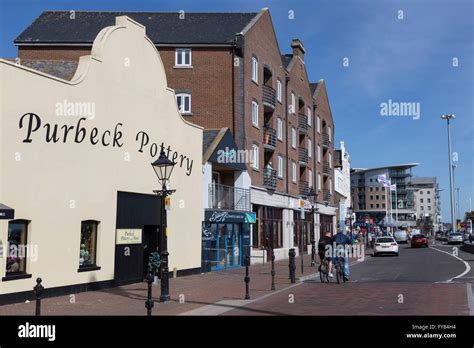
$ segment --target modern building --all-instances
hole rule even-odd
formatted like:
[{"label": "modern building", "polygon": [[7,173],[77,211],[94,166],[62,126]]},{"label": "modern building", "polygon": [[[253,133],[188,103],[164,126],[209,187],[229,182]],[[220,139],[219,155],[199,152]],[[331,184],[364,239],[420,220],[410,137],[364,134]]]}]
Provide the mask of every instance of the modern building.
[{"label": "modern building", "polygon": [[[351,170],[351,193],[354,210],[356,214],[357,223],[365,223],[366,220],[372,221],[372,227],[377,226],[384,229],[391,226],[402,228],[412,228],[416,226],[416,212],[414,204],[414,195],[413,190],[410,190],[410,182],[412,175],[412,169],[418,165],[417,163],[411,163],[366,169],[364,168],[355,168]],[[396,183],[396,191],[391,191],[376,179],[383,174],[387,180],[390,180],[392,185]]]},{"label": "modern building", "polygon": [[435,177],[412,177],[410,181],[410,186],[414,191],[414,200],[416,212],[416,226],[426,233],[434,233],[439,231],[441,218],[439,186]]},{"label": "modern building", "polygon": [[[202,128],[186,121],[180,114],[176,104],[174,91],[168,88],[164,67],[156,48],[146,35],[144,26],[125,16],[119,16],[113,24],[99,31],[89,55],[81,57],[75,75],[69,81],[5,60],[0,60],[1,97],[0,110],[0,213],[0,303],[23,300],[31,296],[36,278],[41,277],[47,293],[64,294],[128,283],[143,281],[148,265],[150,251],[162,250],[165,232],[168,237],[169,267],[171,274],[188,274],[201,272],[202,180]],[[170,178],[170,189],[175,189],[169,206],[166,233],[162,228],[162,199],[153,191],[162,188],[151,163],[157,159],[162,149],[176,164]]]},{"label": "modern building", "polygon": [[335,204],[338,209],[336,214],[339,227],[342,231],[348,231],[349,227],[345,223],[347,218],[350,218],[346,208],[352,207],[351,194],[350,162],[350,157],[345,146],[344,141],[340,141],[339,149],[335,150]]},{"label": "modern building", "polygon": [[[337,207],[334,202],[334,124],[324,79],[312,84],[308,79],[305,62],[306,49],[298,38],[291,41],[291,54],[281,54],[268,8],[256,13],[154,13],[74,12],[74,19],[69,11],[50,11],[42,13],[15,41],[21,64],[35,64],[49,70],[55,62],[67,62],[63,69],[68,69],[84,55],[89,54],[95,37],[102,27],[113,24],[115,16],[125,14],[146,26],[148,35],[160,54],[169,84],[176,92],[176,99],[182,115],[188,121],[209,129],[229,128],[239,149],[247,153],[246,165],[250,183],[251,211],[256,214],[257,223],[251,227],[252,262],[267,258],[273,250],[277,259],[287,257],[290,248],[295,247],[305,250],[310,243],[312,230],[317,240],[321,231],[335,231]],[[317,213],[313,216],[307,212],[303,220],[300,211],[300,199],[305,197],[312,187],[317,192]],[[215,184],[239,187],[236,175],[233,182],[224,176],[215,175]]]}]

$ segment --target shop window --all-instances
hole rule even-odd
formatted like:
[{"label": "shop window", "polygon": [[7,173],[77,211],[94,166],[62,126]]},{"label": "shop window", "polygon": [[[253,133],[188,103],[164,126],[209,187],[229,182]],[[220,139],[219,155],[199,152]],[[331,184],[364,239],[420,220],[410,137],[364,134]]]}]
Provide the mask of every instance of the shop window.
[{"label": "shop window", "polygon": [[181,93],[176,95],[176,99],[178,107],[179,110],[181,114],[190,114],[191,112],[191,94],[183,93]]},{"label": "shop window", "polygon": [[6,274],[5,278],[12,277],[26,273],[27,242],[28,236],[28,221],[24,220],[11,220],[8,225],[8,238],[7,251]]},{"label": "shop window", "polygon": [[81,236],[80,241],[79,264],[79,271],[93,268],[97,268],[96,258],[97,252],[97,238],[98,228],[99,222],[92,220],[81,221]]},{"label": "shop window", "polygon": [[191,62],[191,49],[187,48],[180,48],[175,50],[175,66],[178,67],[191,67],[192,63]]}]

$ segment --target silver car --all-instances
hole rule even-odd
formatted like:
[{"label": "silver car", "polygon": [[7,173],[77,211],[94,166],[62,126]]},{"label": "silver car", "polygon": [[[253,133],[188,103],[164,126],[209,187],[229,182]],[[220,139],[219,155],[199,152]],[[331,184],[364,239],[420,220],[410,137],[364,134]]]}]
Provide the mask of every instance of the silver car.
[{"label": "silver car", "polygon": [[458,244],[463,243],[463,235],[460,233],[452,233],[448,235],[448,244]]},{"label": "silver car", "polygon": [[394,232],[394,237],[397,243],[408,243],[408,235],[406,231],[402,230],[399,230]]}]

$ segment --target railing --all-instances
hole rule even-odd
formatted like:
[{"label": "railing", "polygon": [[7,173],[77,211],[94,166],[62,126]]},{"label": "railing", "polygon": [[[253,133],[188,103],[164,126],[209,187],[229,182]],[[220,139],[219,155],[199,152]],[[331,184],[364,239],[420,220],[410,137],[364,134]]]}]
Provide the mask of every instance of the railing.
[{"label": "railing", "polygon": [[308,130],[308,120],[307,115],[302,114],[298,114],[298,126],[300,134],[306,134]]},{"label": "railing", "polygon": [[215,209],[237,210],[242,211],[250,211],[250,190],[236,187],[218,184],[211,183],[209,186],[209,208]]},{"label": "railing", "polygon": [[308,181],[300,180],[299,183],[299,194],[304,197],[308,194],[310,190]]},{"label": "railing", "polygon": [[325,202],[329,202],[331,199],[332,195],[330,191],[328,190],[323,190],[323,201]]},{"label": "railing", "polygon": [[329,176],[330,174],[330,169],[329,162],[325,161],[323,161],[323,175],[325,176]]},{"label": "railing", "polygon": [[299,164],[302,166],[306,167],[308,164],[309,158],[308,153],[308,149],[301,147],[299,149]]},{"label": "railing", "polygon": [[276,105],[276,94],[275,90],[271,87],[266,85],[263,85],[262,88],[263,100],[263,104],[270,107],[274,109]]},{"label": "railing", "polygon": [[329,135],[326,133],[322,133],[322,144],[323,148],[329,148],[330,141],[329,139]]},{"label": "railing", "polygon": [[271,190],[275,190],[276,189],[277,181],[277,171],[273,169],[269,169],[265,168],[263,170],[263,186]]},{"label": "railing", "polygon": [[265,127],[263,129],[263,141],[264,149],[273,150],[271,151],[275,150],[276,146],[276,132],[273,128]]}]

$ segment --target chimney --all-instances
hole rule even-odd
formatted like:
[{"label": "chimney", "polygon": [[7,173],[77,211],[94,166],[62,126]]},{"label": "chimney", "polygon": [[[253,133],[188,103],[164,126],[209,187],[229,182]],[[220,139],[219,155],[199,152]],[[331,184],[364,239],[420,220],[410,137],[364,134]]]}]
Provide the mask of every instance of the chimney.
[{"label": "chimney", "polygon": [[292,40],[291,45],[291,46],[293,50],[293,55],[298,56],[304,61],[304,59],[305,49],[302,42],[297,38],[296,38]]}]

